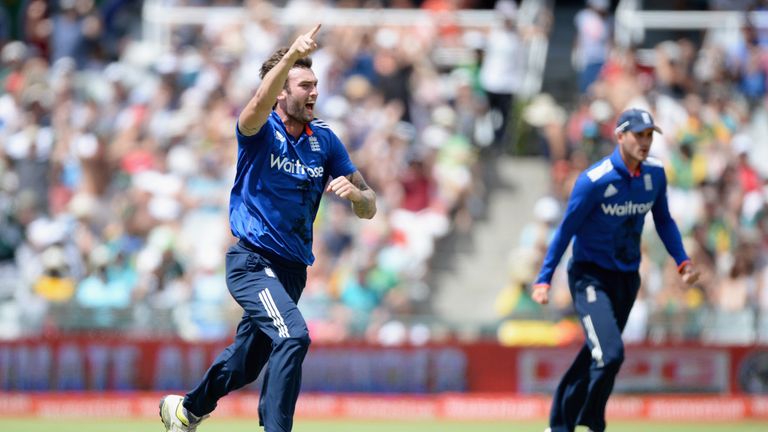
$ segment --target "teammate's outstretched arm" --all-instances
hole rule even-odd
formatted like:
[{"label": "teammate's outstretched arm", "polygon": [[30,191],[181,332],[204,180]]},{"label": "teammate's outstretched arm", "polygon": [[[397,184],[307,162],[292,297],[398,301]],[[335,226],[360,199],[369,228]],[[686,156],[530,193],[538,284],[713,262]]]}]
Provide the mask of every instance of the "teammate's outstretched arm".
[{"label": "teammate's outstretched arm", "polygon": [[377,211],[376,204],[376,197],[375,193],[367,184],[359,171],[355,172],[346,176],[337,177],[328,183],[327,192],[334,192],[337,196],[350,200],[354,213],[360,218],[370,219],[374,217]]},{"label": "teammate's outstretched arm", "polygon": [[241,134],[248,136],[256,134],[265,123],[274,106],[278,96],[284,88],[289,72],[295,62],[301,58],[308,56],[318,48],[315,38],[321,26],[319,23],[310,31],[299,36],[294,42],[280,61],[265,75],[254,96],[240,113],[238,124]]}]

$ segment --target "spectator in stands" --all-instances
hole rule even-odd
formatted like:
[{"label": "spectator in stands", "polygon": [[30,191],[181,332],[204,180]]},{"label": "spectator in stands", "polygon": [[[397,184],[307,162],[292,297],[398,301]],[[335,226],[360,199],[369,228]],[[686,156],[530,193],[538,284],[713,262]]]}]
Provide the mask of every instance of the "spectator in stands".
[{"label": "spectator in stands", "polygon": [[31,49],[36,50],[38,55],[47,58],[50,54],[50,44],[51,22],[49,18],[51,8],[49,3],[54,3],[43,0],[32,0],[26,5],[22,31],[23,31],[25,38]]},{"label": "spectator in stands", "polygon": [[533,149],[537,153],[543,155],[553,162],[564,160],[568,152],[564,126],[566,119],[566,111],[556,103],[550,94],[542,93],[532,99],[528,106],[524,110],[522,116],[525,121],[534,128]]},{"label": "spectator in stands", "polygon": [[407,167],[400,177],[400,183],[403,190],[403,199],[400,205],[402,209],[412,212],[419,212],[428,208],[432,205],[436,192],[436,186],[434,180],[431,175],[431,163],[426,156],[422,154],[424,150],[415,149],[413,153],[408,158]]},{"label": "spectator in stands", "polygon": [[581,93],[586,93],[598,77],[604,64],[607,60],[612,37],[612,21],[609,17],[609,0],[586,0],[586,7],[577,13],[574,20],[577,33],[574,43],[572,58],[575,68],[579,73],[578,87]]},{"label": "spectator in stands", "polygon": [[88,258],[89,274],[78,284],[75,299],[83,309],[85,316],[81,318],[83,326],[101,329],[123,328],[127,326],[125,318],[132,305],[133,290],[136,285],[136,275],[134,271],[122,263],[120,259],[114,259],[108,248],[104,245],[99,245],[90,251]]},{"label": "spectator in stands", "polygon": [[739,88],[751,103],[756,104],[765,96],[768,83],[768,64],[765,60],[765,46],[761,44],[759,37],[759,31],[752,23],[748,22],[743,26],[739,37],[732,46],[727,47],[728,53],[728,66]]},{"label": "spectator in stands", "polygon": [[41,256],[43,272],[34,284],[34,292],[46,300],[55,303],[68,301],[73,297],[75,290],[74,280],[70,277],[63,249],[59,246],[51,246],[44,251]]},{"label": "spectator in stands", "polygon": [[[51,42],[51,61],[54,62],[62,58],[68,57],[73,59],[84,60],[80,57],[83,38],[83,19],[77,4],[78,0],[60,0],[58,3],[58,9],[52,17],[50,38]],[[84,63],[78,62],[79,66]]]},{"label": "spectator in stands", "polygon": [[488,97],[489,105],[495,116],[494,123],[494,141],[497,146],[503,146],[510,138],[508,129],[510,112],[514,102],[514,97],[518,92],[525,76],[525,64],[523,52],[523,43],[517,27],[517,4],[511,0],[498,0],[495,6],[495,10],[502,19],[502,27],[494,28],[487,36],[479,76],[480,82]]},{"label": "spectator in stands", "polygon": [[748,241],[745,237],[744,241],[740,241],[738,246],[733,255],[733,260],[726,278],[723,279],[719,285],[716,302],[717,309],[725,312],[736,313],[744,310],[750,305],[756,305],[757,284],[758,284],[756,272],[756,248],[752,241]]},{"label": "spectator in stands", "polygon": [[665,41],[657,45],[655,51],[657,57],[656,66],[657,90],[671,97],[678,99],[684,98],[687,93],[692,90],[694,84],[692,71],[695,52],[691,42],[686,39],[681,39],[677,41]]}]

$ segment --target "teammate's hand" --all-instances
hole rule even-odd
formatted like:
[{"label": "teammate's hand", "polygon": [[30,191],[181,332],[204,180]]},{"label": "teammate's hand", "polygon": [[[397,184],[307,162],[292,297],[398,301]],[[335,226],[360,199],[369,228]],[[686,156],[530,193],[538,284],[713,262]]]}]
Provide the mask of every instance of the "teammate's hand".
[{"label": "teammate's hand", "polygon": [[534,285],[532,291],[531,296],[533,300],[540,304],[547,304],[549,300],[549,296],[548,295],[550,287],[550,284],[543,283],[539,283]]},{"label": "teammate's hand", "polygon": [[699,273],[692,264],[688,263],[683,269],[681,273],[682,280],[689,285],[693,285],[698,281],[699,277]]},{"label": "teammate's hand", "polygon": [[359,188],[352,184],[348,178],[344,176],[340,176],[333,179],[327,186],[326,191],[333,192],[338,196],[353,202],[359,201],[364,198]]},{"label": "teammate's hand", "polygon": [[315,38],[316,35],[319,31],[321,24],[317,24],[312,30],[299,36],[294,42],[290,48],[288,54],[296,60],[310,55],[318,47]]}]

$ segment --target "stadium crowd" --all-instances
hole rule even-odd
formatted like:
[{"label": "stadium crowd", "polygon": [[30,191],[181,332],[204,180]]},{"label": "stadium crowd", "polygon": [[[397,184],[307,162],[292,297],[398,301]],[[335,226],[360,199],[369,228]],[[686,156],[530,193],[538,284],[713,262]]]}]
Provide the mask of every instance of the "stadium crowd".
[{"label": "stadium crowd", "polygon": [[[674,262],[668,258],[654,229],[645,229],[641,292],[623,337],[630,342],[701,341],[715,343],[748,343],[768,341],[768,149],[768,40],[765,28],[747,20],[740,33],[731,38],[715,31],[705,32],[700,46],[688,38],[666,40],[644,50],[614,46],[609,38],[593,38],[591,43],[603,45],[590,51],[604,53],[596,74],[587,78],[575,108],[566,110],[545,93],[534,98],[522,116],[534,130],[536,151],[547,156],[551,167],[551,195],[541,199],[534,208],[535,221],[525,228],[512,260],[540,264],[548,241],[561,217],[563,208],[577,174],[613,149],[615,118],[624,107],[635,106],[652,111],[664,134],[655,134],[651,155],[664,161],[669,181],[668,193],[671,210],[683,235],[686,248],[703,275],[695,287],[686,287],[677,275]],[[503,316],[514,319],[535,317],[541,312],[524,297],[509,295],[531,281],[529,266],[512,265],[510,281],[497,300]],[[553,304],[544,312],[554,322],[570,315],[571,309],[565,265],[560,266],[553,289]],[[578,30],[596,36],[606,31],[608,11],[598,9],[590,25]],[[558,332],[548,333],[551,344],[579,335],[566,326]],[[608,2],[588,1],[592,6]]]},{"label": "stadium crowd", "polygon": [[[182,25],[173,29],[170,50],[160,50],[137,37],[141,20],[131,8],[108,9],[114,3],[89,0],[61,0],[52,6],[44,0],[32,0],[25,10],[18,40],[3,41],[0,71],[0,338],[16,338],[47,332],[78,330],[117,330],[139,334],[178,334],[190,341],[228,337],[238,316],[224,282],[223,257],[233,240],[228,227],[228,201],[236,154],[234,133],[237,114],[258,85],[258,69],[268,54],[304,29],[278,25],[277,10],[268,1],[247,1],[245,19],[227,23],[213,19],[204,25]],[[425,283],[436,239],[454,230],[468,230],[483,208],[484,183],[475,173],[482,164],[481,152],[493,147],[499,116],[494,117],[481,82],[477,40],[484,38],[481,29],[470,34],[436,22],[417,27],[327,26],[321,31],[321,48],[313,56],[319,87],[318,113],[346,143],[354,162],[379,196],[379,214],[372,223],[358,224],[348,206],[328,195],[323,201],[315,228],[314,249],[317,257],[300,304],[315,341],[334,341],[348,338],[391,339],[391,321],[426,313],[431,289]],[[508,17],[509,44],[519,43],[513,26],[516,4],[507,1],[498,11]],[[287,4],[285,9],[323,7],[298,0]],[[435,49],[461,54],[434,61]],[[426,326],[415,325],[414,338],[424,341]]]},{"label": "stadium crowd", "polygon": [[[228,200],[236,155],[234,133],[237,115],[258,84],[258,67],[270,52],[304,29],[282,26],[270,1],[249,0],[242,20],[175,27],[168,52],[140,41],[139,9],[90,0],[29,1],[16,39],[0,31],[0,338],[16,338],[54,331],[117,329],[136,334],[176,334],[190,340],[227,338],[239,317],[223,281],[223,257],[232,240],[228,227]],[[426,282],[437,239],[456,230],[469,231],[487,203],[482,167],[511,138],[499,114],[515,100],[521,72],[518,59],[527,34],[548,28],[517,28],[515,3],[501,0],[495,10],[503,24],[492,29],[466,29],[437,20],[415,27],[326,26],[321,32],[321,49],[313,56],[319,87],[318,113],[346,143],[353,160],[379,196],[379,214],[371,223],[359,224],[345,204],[328,196],[323,201],[315,228],[315,261],[300,305],[315,341],[339,341],[357,337],[384,343],[429,340],[431,327],[419,319],[429,313],[432,289]],[[603,45],[604,58],[583,59],[578,104],[567,111],[546,94],[536,95],[522,112],[533,133],[514,132],[551,162],[552,195],[541,199],[514,250],[509,285],[502,290],[499,321],[532,317],[557,322],[570,316],[570,301],[562,265],[553,285],[553,303],[542,311],[526,301],[525,288],[530,282],[576,174],[612,148],[615,115],[629,104],[650,109],[665,133],[656,137],[652,153],[666,162],[670,183],[670,203],[691,254],[706,276],[695,288],[683,289],[653,230],[647,229],[642,292],[626,334],[630,341],[718,338],[706,328],[743,330],[741,316],[755,329],[768,326],[768,222],[765,181],[768,175],[766,93],[768,70],[768,40],[765,31],[746,26],[737,44],[708,37],[700,48],[687,39],[666,41],[647,51],[614,47],[607,36],[590,42]],[[594,35],[590,26],[608,26],[600,1],[590,1],[591,9],[578,31]],[[293,0],[285,8],[326,7],[320,4]],[[426,2],[422,6],[440,8],[454,3]],[[723,339],[739,341],[740,334],[722,334]],[[409,336],[400,334],[404,324],[411,326]]]}]

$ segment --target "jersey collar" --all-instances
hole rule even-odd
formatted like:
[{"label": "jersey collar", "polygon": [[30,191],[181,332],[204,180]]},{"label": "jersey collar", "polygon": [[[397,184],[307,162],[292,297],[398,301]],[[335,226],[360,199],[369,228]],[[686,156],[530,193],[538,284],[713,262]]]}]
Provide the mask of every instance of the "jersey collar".
[{"label": "jersey collar", "polygon": [[[288,138],[293,142],[297,142],[301,139],[301,135],[299,138],[294,138],[292,135],[288,134],[287,130],[284,123],[276,111],[273,110],[271,114],[276,122],[280,127],[287,138]],[[308,136],[312,136],[314,133],[309,123],[305,124],[304,133]]]}]

